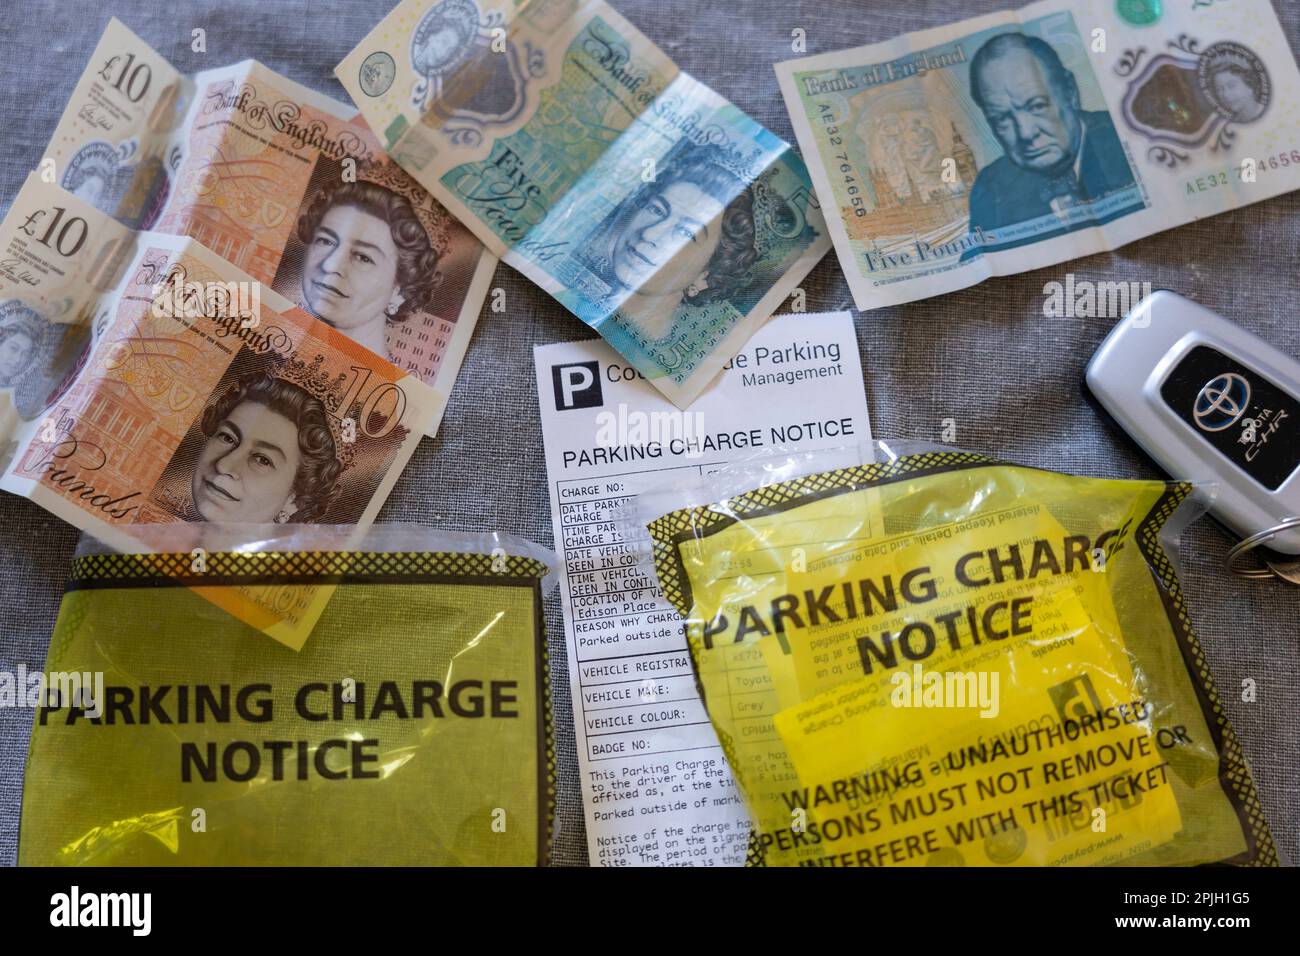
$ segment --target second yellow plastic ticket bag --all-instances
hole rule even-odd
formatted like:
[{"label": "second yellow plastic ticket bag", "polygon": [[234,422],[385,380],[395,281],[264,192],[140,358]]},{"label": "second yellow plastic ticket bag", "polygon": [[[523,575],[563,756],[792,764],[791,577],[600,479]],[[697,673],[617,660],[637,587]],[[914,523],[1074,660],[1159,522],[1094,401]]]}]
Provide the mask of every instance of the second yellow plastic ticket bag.
[{"label": "second yellow plastic ticket bag", "polygon": [[659,584],[684,617],[704,701],[754,822],[751,864],[857,866],[1275,864],[1277,854],[1237,740],[1223,713],[1185,606],[1174,564],[1177,531],[1202,511],[1189,484],[1095,479],[1021,467],[951,450],[899,454],[877,445],[868,464],[839,465],[846,453],[768,463],[765,477],[713,478],[694,490],[644,496],[639,513],[648,523]]}]

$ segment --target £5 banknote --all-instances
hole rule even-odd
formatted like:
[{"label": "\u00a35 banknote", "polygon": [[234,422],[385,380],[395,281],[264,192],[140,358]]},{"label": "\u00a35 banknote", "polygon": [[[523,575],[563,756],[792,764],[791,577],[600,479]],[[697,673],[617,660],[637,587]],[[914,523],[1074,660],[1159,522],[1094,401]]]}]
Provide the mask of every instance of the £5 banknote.
[{"label": "\u00a35 banknote", "polygon": [[[159,526],[176,526],[163,544],[170,551],[214,550],[211,539],[230,526],[293,524],[351,525],[359,534],[372,522],[423,433],[441,409],[441,399],[419,378],[380,358],[187,237],[131,230],[33,172],[0,227],[0,486],[122,550],[154,546]],[[244,620],[298,647],[329,591],[299,591],[294,606],[279,606],[266,594],[232,609]]]},{"label": "\u00a35 banknote", "polygon": [[252,61],[184,76],[115,18],[90,57],[44,156],[61,186],[130,227],[190,236],[297,305],[428,384],[442,401],[428,433],[436,431],[483,302],[497,261],[472,234],[388,157],[355,109],[314,92]]},{"label": "\u00a35 banknote", "polygon": [[704,85],[681,71],[664,53],[605,3],[574,0],[403,0],[337,68],[339,78],[395,160],[468,225],[488,248],[534,281],[600,334],[676,405],[688,404],[773,312],[830,246],[806,167],[791,147]]},{"label": "\u00a35 banknote", "polygon": [[1153,233],[1290,191],[1300,186],[1300,73],[1269,0],[1189,1],[1175,5],[1148,0],[1049,0],[900,37],[887,42],[780,63],[775,67],[793,124],[824,206],[838,255],[859,310],[894,305],[967,287],[992,276],[1022,272],[1114,248]]}]

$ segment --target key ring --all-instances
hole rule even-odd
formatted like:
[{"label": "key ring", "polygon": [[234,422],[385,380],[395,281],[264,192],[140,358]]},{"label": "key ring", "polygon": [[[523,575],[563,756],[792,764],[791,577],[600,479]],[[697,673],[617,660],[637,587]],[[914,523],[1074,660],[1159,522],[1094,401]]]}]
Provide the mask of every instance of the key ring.
[{"label": "key ring", "polygon": [[1300,527],[1300,516],[1291,516],[1284,519],[1276,525],[1245,538],[1230,549],[1225,558],[1225,564],[1228,570],[1236,575],[1250,579],[1267,579],[1275,576],[1275,572],[1267,568],[1242,569],[1236,563],[1238,558],[1251,551],[1280,533],[1296,527]]}]

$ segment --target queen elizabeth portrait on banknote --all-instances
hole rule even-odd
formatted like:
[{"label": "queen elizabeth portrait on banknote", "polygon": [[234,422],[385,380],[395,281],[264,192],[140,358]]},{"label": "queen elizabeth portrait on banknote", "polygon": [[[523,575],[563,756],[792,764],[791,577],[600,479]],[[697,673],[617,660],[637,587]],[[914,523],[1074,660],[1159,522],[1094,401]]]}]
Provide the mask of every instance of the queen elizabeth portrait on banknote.
[{"label": "queen elizabeth portrait on banknote", "polygon": [[1269,79],[1261,61],[1245,47],[1237,43],[1225,42],[1205,52],[1199,65],[1208,98],[1224,116],[1237,123],[1250,123],[1260,118],[1267,108],[1269,99]]},{"label": "queen elizabeth portrait on banknote", "polygon": [[0,471],[4,470],[12,456],[12,433],[24,423],[40,419],[68,385],[69,376],[80,369],[88,351],[89,329],[86,324],[50,322],[27,303],[14,299],[0,303]]},{"label": "queen elizabeth portrait on banknote", "polygon": [[205,440],[197,454],[190,483],[192,510],[185,516],[190,520],[253,523],[313,522],[322,519],[336,494],[338,478],[343,468],[328,414],[321,400],[302,387],[267,370],[245,374],[205,410],[199,423]]},{"label": "queen elizabeth portrait on banknote", "polygon": [[13,389],[28,371],[44,337],[47,324],[32,310],[15,301],[0,304],[0,389]]},{"label": "queen elizabeth portrait on banknote", "polygon": [[16,443],[10,436],[24,417],[25,395],[24,380],[30,378],[30,372],[45,331],[45,323],[36,313],[15,300],[0,304],[0,471],[7,466],[16,449]]},{"label": "queen elizabeth portrait on banknote", "polygon": [[304,247],[300,280],[301,301],[310,313],[382,357],[390,357],[386,337],[388,323],[398,323],[427,307],[439,282],[439,255],[410,202],[403,195],[375,183],[357,180],[324,187],[311,197],[297,225],[297,237]]},{"label": "queen elizabeth portrait on banknote", "polygon": [[720,162],[720,157],[706,147],[693,147],[678,154],[658,175],[620,202],[583,243],[579,258],[611,286],[610,298],[619,310],[619,319],[648,343],[669,336],[680,308],[732,300],[750,281],[750,270],[758,256],[753,195],[747,183]]},{"label": "queen elizabeth portrait on banknote", "polygon": [[63,390],[68,374],[77,371],[84,360],[90,336],[89,324],[78,322],[51,322],[21,300],[11,300],[0,304],[0,391],[8,391],[17,414],[23,421],[31,421],[41,416]]}]

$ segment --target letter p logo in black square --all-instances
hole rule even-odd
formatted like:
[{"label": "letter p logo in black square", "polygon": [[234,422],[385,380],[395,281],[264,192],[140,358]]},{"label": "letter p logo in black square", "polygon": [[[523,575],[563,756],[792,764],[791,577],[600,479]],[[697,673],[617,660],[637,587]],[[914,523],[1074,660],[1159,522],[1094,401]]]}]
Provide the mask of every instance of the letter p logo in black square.
[{"label": "letter p logo in black square", "polygon": [[552,374],[556,411],[596,407],[603,405],[603,398],[599,374],[599,363],[594,361],[552,366]]}]

